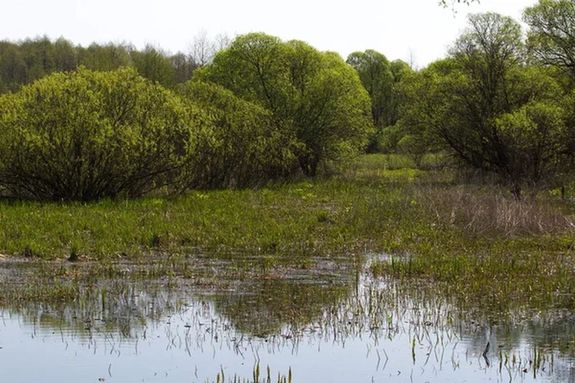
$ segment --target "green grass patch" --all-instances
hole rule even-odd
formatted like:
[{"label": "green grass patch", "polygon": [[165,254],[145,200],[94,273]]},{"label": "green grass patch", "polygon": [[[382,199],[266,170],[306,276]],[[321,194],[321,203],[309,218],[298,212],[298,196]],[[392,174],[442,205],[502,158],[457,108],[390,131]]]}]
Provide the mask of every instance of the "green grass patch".
[{"label": "green grass patch", "polygon": [[[569,229],[535,233],[518,231],[512,235],[504,231],[474,231],[468,229],[470,219],[450,219],[453,214],[437,214],[438,204],[431,207],[425,189],[438,184],[435,194],[453,187],[449,172],[423,171],[411,167],[397,168],[391,165],[398,162],[399,158],[381,155],[368,155],[349,165],[337,176],[270,186],[255,190],[198,191],[176,198],[145,198],[134,200],[107,200],[94,203],[40,203],[20,201],[0,201],[0,253],[43,259],[97,260],[104,265],[118,258],[142,259],[151,254],[164,258],[193,255],[243,259],[245,255],[258,257],[257,265],[248,260],[245,268],[260,267],[264,269],[283,264],[305,268],[310,267],[309,259],[314,256],[361,256],[371,252],[384,252],[394,256],[394,262],[379,262],[372,267],[375,275],[390,275],[401,278],[424,278],[446,284],[452,292],[461,296],[463,302],[467,300],[499,307],[514,302],[533,302],[560,307],[574,307],[575,277],[575,234]],[[479,205],[483,199],[473,199]]]},{"label": "green grass patch", "polygon": [[94,203],[41,203],[22,201],[0,201],[0,253],[45,259],[86,258],[102,259],[123,256],[136,257],[154,252],[190,254],[207,253],[213,255],[233,257],[236,253],[247,253],[251,255],[268,255],[278,259],[294,259],[320,255],[362,254],[369,251],[393,248],[395,243],[415,234],[397,232],[406,229],[412,233],[421,222],[418,209],[404,193],[404,186],[415,181],[422,172],[414,169],[390,169],[380,160],[378,168],[377,157],[370,160],[373,168],[354,164],[342,175],[330,178],[278,185],[258,189],[193,192],[177,198],[146,198],[122,201],[106,200]]}]

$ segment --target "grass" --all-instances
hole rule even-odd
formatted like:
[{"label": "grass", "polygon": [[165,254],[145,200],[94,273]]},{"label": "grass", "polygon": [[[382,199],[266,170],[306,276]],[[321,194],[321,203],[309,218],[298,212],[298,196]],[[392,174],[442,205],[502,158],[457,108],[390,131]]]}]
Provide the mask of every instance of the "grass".
[{"label": "grass", "polygon": [[242,251],[261,253],[274,253],[279,248],[306,241],[306,230],[320,231],[329,213],[329,206],[316,198],[313,184],[299,184],[294,186],[274,189],[234,191],[198,192],[176,199],[151,198],[132,201],[105,201],[92,205],[69,204],[64,205],[25,203],[4,204],[0,211],[0,218],[4,224],[0,237],[1,248],[7,253],[33,256],[50,259],[67,257],[72,252],[99,259],[123,255],[136,256],[154,251],[227,253]]},{"label": "grass", "polygon": [[[450,171],[425,171],[413,168],[406,159],[398,156],[368,155],[351,164],[334,177],[274,185],[259,189],[195,192],[176,198],[146,198],[122,201],[109,200],[87,204],[50,204],[21,201],[0,201],[0,253],[44,260],[96,260],[102,272],[114,272],[114,266],[106,267],[117,259],[141,260],[146,277],[187,273],[175,259],[190,256],[207,256],[211,258],[244,259],[241,268],[264,270],[280,265],[310,269],[313,256],[334,256],[357,257],[372,252],[385,252],[392,255],[393,262],[379,262],[372,267],[375,275],[389,275],[404,279],[423,278],[446,284],[450,292],[461,296],[461,302],[472,301],[495,307],[518,302],[544,304],[560,307],[575,307],[575,236],[572,226],[573,208],[554,199],[526,204],[511,203],[500,190],[454,185]],[[155,261],[146,261],[150,255],[166,260],[161,267]],[[61,285],[59,295],[66,296],[75,292]]]},{"label": "grass", "polygon": [[[377,262],[371,267],[375,276],[390,276],[404,280],[423,279],[432,281],[443,294],[454,297],[467,310],[481,310],[498,315],[512,308],[575,308],[575,216],[572,203],[553,197],[552,193],[542,193],[539,197],[519,202],[499,187],[473,184],[463,185],[453,183],[448,173],[426,173],[418,176],[416,182],[404,185],[405,194],[411,198],[413,205],[420,206],[419,213],[425,216],[420,220],[434,226],[414,243],[396,248],[389,260]],[[421,233],[420,226],[414,225],[415,230]]]},{"label": "grass", "polygon": [[148,198],[125,201],[104,201],[88,204],[52,204],[16,201],[0,201],[0,253],[47,259],[88,258],[95,259],[116,258],[122,256],[136,257],[154,252],[232,256],[238,253],[269,256],[275,259],[299,259],[315,255],[350,254],[362,254],[367,250],[382,249],[387,242],[394,242],[396,236],[390,228],[399,219],[412,219],[413,215],[403,218],[406,210],[414,210],[402,194],[402,185],[414,181],[420,172],[413,169],[391,169],[363,167],[343,176],[269,187],[256,190],[233,190],[196,192],[177,198]]},{"label": "grass", "polygon": [[272,378],[270,367],[268,365],[265,371],[260,371],[260,366],[259,362],[254,366],[251,380],[239,377],[235,375],[231,378],[227,378],[223,370],[223,369],[217,374],[214,383],[261,383],[270,383],[274,382],[281,383],[292,383],[292,372],[289,368],[288,374],[284,376],[278,373],[277,378]]},{"label": "grass", "polygon": [[555,206],[552,200],[526,199],[522,201],[518,201],[513,197],[506,195],[504,191],[492,186],[487,189],[473,186],[461,186],[455,187],[451,186],[445,187],[429,187],[417,190],[417,198],[429,208],[439,221],[446,222],[463,228],[467,231],[478,235],[503,234],[507,237],[524,234],[540,234],[561,233],[575,228],[575,220],[562,212]]}]

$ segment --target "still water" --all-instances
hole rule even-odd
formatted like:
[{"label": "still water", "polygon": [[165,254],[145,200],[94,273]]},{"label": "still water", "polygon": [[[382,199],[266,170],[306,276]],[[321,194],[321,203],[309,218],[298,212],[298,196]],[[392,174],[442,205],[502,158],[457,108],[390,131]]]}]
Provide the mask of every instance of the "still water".
[{"label": "still water", "polygon": [[[315,265],[305,269],[289,269],[249,274],[225,273],[237,267],[230,263],[197,267],[212,273],[208,279],[156,278],[134,278],[129,275],[87,283],[73,302],[22,302],[0,308],[0,382],[178,382],[255,381],[254,374],[259,374],[258,381],[265,382],[269,373],[271,383],[290,376],[293,382],[560,382],[575,381],[575,360],[572,352],[575,339],[575,316],[568,312],[542,312],[528,308],[500,316],[458,308],[431,284],[372,278],[365,263],[347,264],[330,260],[315,260]],[[1,267],[3,283],[20,283],[27,278],[21,267],[4,263]]]}]

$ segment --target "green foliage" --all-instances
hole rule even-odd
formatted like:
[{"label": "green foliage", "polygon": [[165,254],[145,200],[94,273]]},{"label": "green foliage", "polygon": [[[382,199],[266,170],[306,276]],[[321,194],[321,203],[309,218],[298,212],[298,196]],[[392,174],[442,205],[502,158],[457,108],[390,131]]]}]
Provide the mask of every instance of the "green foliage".
[{"label": "green foliage", "polygon": [[383,153],[392,153],[397,151],[397,147],[398,143],[401,139],[405,133],[399,124],[398,124],[384,128],[380,133],[376,134],[375,140],[377,141],[376,146],[378,150]]},{"label": "green foliage", "polygon": [[195,62],[193,58],[189,55],[182,53],[177,53],[169,58],[173,71],[172,77],[175,84],[181,84],[191,79],[194,71],[199,67],[199,64]]},{"label": "green foliage", "polygon": [[[502,80],[508,70],[520,61],[523,47],[522,42],[522,34],[520,25],[511,18],[494,13],[469,15],[468,21],[469,25],[467,30],[458,38],[451,51],[453,55],[467,72],[475,74],[475,80],[480,82],[480,86],[487,88],[492,92],[497,91],[496,87],[498,82]],[[489,97],[495,97],[492,93]]]},{"label": "green foliage", "polygon": [[124,45],[119,45],[111,44],[101,45],[94,43],[86,48],[78,47],[78,60],[79,64],[91,70],[104,71],[109,71],[117,69],[124,66],[129,66],[133,65],[132,59],[130,53],[133,49],[132,47]]},{"label": "green foliage", "polygon": [[[371,139],[369,149],[371,151],[378,151],[385,150],[388,145],[382,144],[381,139],[386,135],[386,128],[395,124],[398,119],[398,112],[400,101],[399,84],[402,79],[412,71],[409,65],[400,60],[395,61],[390,63],[383,54],[372,50],[367,50],[364,52],[355,52],[349,55],[346,62],[358,72],[361,82],[370,95],[371,101],[373,122],[376,128],[376,133]],[[395,149],[395,143],[391,149]]]},{"label": "green foliage", "polygon": [[28,39],[18,44],[16,44],[5,41],[0,42],[0,92],[12,91],[17,89],[23,84],[28,83],[43,77],[48,74],[54,71],[64,71],[73,70],[77,65],[77,55],[75,49],[70,42],[63,39],[59,39],[52,43],[46,36],[35,40]]},{"label": "green foliage", "polygon": [[53,200],[90,200],[103,197],[121,195],[136,196],[170,182],[171,174],[179,168],[190,144],[191,129],[202,124],[199,112],[186,107],[170,92],[138,76],[133,69],[123,69],[113,72],[95,72],[85,69],[75,72],[54,74],[23,88],[17,93],[5,95],[1,98],[0,119],[0,184],[13,195],[20,197]]},{"label": "green foliage", "polygon": [[373,50],[367,50],[364,52],[355,52],[350,54],[347,59],[347,63],[356,69],[363,84],[371,97],[372,105],[372,113],[375,126],[378,127],[390,125],[393,123],[388,115],[391,109],[390,104],[392,100],[392,93],[394,77],[390,67],[390,63],[384,55]]},{"label": "green foliage", "polygon": [[428,152],[428,148],[425,141],[419,137],[409,134],[405,134],[399,141],[397,145],[400,152],[411,157],[414,161],[417,167],[420,167],[424,155]]},{"label": "green foliage", "polygon": [[569,132],[567,128],[564,109],[556,104],[541,102],[531,102],[512,112],[501,116],[496,120],[496,124],[501,134],[501,139],[506,145],[509,155],[509,167],[513,176],[517,181],[526,180],[536,185],[547,184],[552,181],[565,170],[565,143],[569,138]]},{"label": "green foliage", "polygon": [[528,35],[528,44],[531,52],[536,59],[546,64],[559,67],[567,71],[575,81],[575,3],[571,0],[541,0],[535,5],[524,10],[524,20],[530,27]]},{"label": "green foliage", "polygon": [[211,122],[195,133],[196,138],[185,168],[182,181],[185,188],[245,187],[259,184],[289,175],[297,165],[297,159],[293,156],[294,149],[290,145],[294,138],[287,135],[273,119],[270,112],[257,104],[240,99],[230,91],[216,84],[198,81],[191,81],[177,88],[179,93],[187,102],[197,105],[209,114]]},{"label": "green foliage", "polygon": [[167,55],[151,46],[147,45],[143,51],[132,51],[131,56],[134,66],[139,74],[144,77],[155,82],[157,82],[166,87],[170,87],[174,85],[175,72],[171,62]]},{"label": "green foliage", "polygon": [[389,151],[397,151],[411,156],[418,167],[424,154],[428,152],[434,152],[441,148],[433,134],[435,124],[442,119],[437,108],[442,96],[437,97],[431,92],[436,74],[433,68],[437,61],[425,70],[418,72],[406,72],[397,86],[397,98],[402,100],[398,105],[398,121],[392,126],[385,128],[381,135],[380,144],[383,149]]},{"label": "green foliage", "polygon": [[307,175],[315,175],[320,164],[328,160],[337,160],[358,152],[365,144],[372,128],[369,119],[369,97],[361,85],[356,73],[336,54],[319,52],[303,42],[298,41],[282,42],[278,38],[259,33],[252,33],[237,38],[229,47],[215,56],[213,63],[199,72],[199,77],[222,85],[240,97],[258,104],[271,111],[274,120],[296,138],[296,154],[302,171]]},{"label": "green foliage", "polygon": [[200,74],[200,78],[204,78],[224,86],[242,98],[259,104],[276,114],[280,113],[286,108],[281,106],[288,104],[288,90],[289,79],[285,76],[288,66],[287,57],[287,48],[278,38],[263,34],[248,34],[235,39],[229,48],[221,52],[215,56],[212,65],[207,66]]},{"label": "green foliage", "polygon": [[102,45],[94,43],[87,47],[75,46],[69,41],[62,38],[53,41],[45,37],[34,39],[29,39],[16,43],[5,41],[0,41],[0,93],[17,90],[23,85],[30,83],[54,72],[71,71],[83,66],[89,69],[101,71],[110,71],[126,66],[134,66],[142,76],[170,87],[189,80],[193,72],[199,65],[192,56],[181,53],[170,55],[149,45],[142,52],[127,44],[114,44],[110,43]]},{"label": "green foliage", "polygon": [[406,82],[404,89],[407,98],[402,115],[402,123],[411,126],[418,126],[424,137],[428,134],[438,140],[458,158],[472,167],[496,174],[501,181],[509,185],[516,197],[520,198],[522,189],[526,186],[538,187],[547,185],[558,177],[560,168],[566,165],[569,137],[567,126],[568,112],[564,111],[562,89],[550,71],[542,68],[525,66],[523,61],[524,53],[519,25],[509,18],[490,13],[470,16],[470,27],[458,40],[452,50],[452,58],[435,63]]},{"label": "green foliage", "polygon": [[[351,158],[370,144],[372,149],[408,154],[418,165],[425,153],[435,153],[447,148],[451,154],[471,167],[496,174],[500,180],[510,185],[518,198],[524,186],[554,186],[567,182],[575,163],[575,110],[573,80],[564,74],[571,66],[573,3],[561,0],[544,0],[525,11],[525,20],[532,26],[526,50],[520,26],[510,18],[491,13],[470,16],[468,30],[455,42],[449,56],[416,73],[403,61],[390,62],[381,54],[372,50],[351,53],[346,63],[336,53],[320,52],[302,41],[285,41],[259,32],[240,36],[210,61],[216,47],[199,39],[192,54],[169,55],[150,46],[139,52],[133,46],[113,44],[78,47],[63,39],[52,41],[44,37],[18,43],[0,42],[0,92],[17,91],[23,85],[56,71],[70,72],[82,64],[92,70],[111,71],[128,65],[135,69],[105,74],[82,69],[76,74],[58,74],[0,99],[2,191],[25,197],[55,199],[92,199],[100,196],[137,195],[164,185],[178,185],[181,189],[255,186],[301,174],[315,176],[325,165]],[[180,99],[164,89],[187,81],[194,72],[196,80],[179,86]],[[540,61],[555,68],[534,66],[530,52]],[[152,81],[145,82],[136,72]]]}]

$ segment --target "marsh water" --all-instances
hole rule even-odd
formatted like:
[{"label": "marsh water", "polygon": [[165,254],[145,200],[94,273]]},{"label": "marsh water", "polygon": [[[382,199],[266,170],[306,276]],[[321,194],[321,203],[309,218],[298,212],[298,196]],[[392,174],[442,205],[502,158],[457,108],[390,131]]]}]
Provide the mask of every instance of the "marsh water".
[{"label": "marsh water", "polygon": [[[386,278],[373,278],[369,270],[370,256],[359,260],[316,259],[302,267],[252,268],[258,262],[247,259],[239,267],[237,261],[194,259],[179,261],[177,269],[186,269],[185,273],[141,273],[150,266],[123,262],[84,276],[74,299],[48,299],[42,290],[55,288],[53,281],[67,278],[89,266],[78,264],[38,265],[27,262],[0,262],[0,276],[4,288],[30,289],[29,283],[36,283],[38,299],[27,298],[5,303],[0,309],[0,382],[220,382],[236,381],[351,382],[558,382],[575,381],[575,315],[565,311],[542,311],[527,306],[503,313],[489,312],[462,306],[429,281],[403,281]],[[52,268],[57,270],[42,283],[38,278]]]}]

